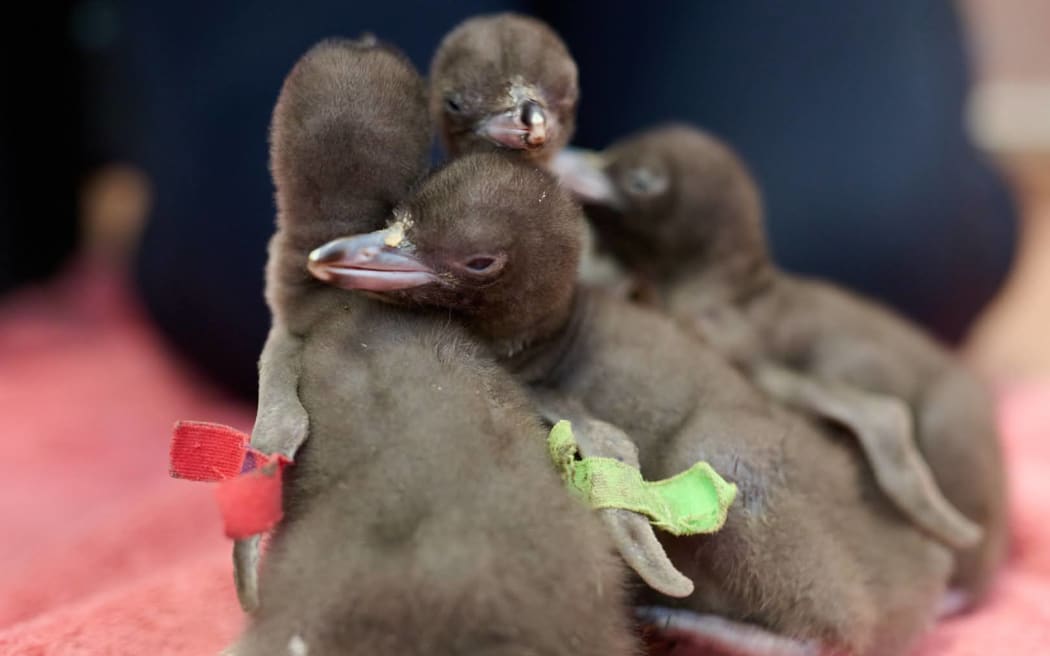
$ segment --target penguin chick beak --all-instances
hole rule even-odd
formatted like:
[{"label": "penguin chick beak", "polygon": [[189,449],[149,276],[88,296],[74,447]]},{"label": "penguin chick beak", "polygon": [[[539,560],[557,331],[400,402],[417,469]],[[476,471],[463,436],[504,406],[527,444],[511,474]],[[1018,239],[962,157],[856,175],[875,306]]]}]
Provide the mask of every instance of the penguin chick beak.
[{"label": "penguin chick beak", "polygon": [[599,152],[572,147],[566,147],[556,154],[547,167],[558,178],[563,187],[567,189],[579,200],[586,203],[605,206],[622,211],[626,206],[625,200],[605,170],[606,162]]},{"label": "penguin chick beak", "polygon": [[539,149],[551,138],[549,133],[551,128],[546,111],[540,103],[530,99],[526,99],[515,107],[507,111],[487,117],[478,126],[477,131],[480,136],[497,145],[512,149]]},{"label": "penguin chick beak", "polygon": [[390,228],[374,232],[336,239],[325,244],[311,252],[308,257],[307,267],[311,274],[320,280],[344,289],[383,292],[414,288],[438,281],[437,274],[417,258],[389,244],[395,243],[402,233]]}]

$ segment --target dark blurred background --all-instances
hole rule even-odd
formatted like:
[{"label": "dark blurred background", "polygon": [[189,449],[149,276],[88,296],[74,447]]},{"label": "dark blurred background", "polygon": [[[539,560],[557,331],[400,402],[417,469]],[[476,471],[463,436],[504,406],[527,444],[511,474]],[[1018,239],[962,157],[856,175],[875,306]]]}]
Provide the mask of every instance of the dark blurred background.
[{"label": "dark blurred background", "polygon": [[[579,62],[582,92],[576,144],[595,148],[655,122],[678,119],[697,123],[727,138],[748,160],[765,191],[775,257],[787,269],[826,276],[888,302],[947,340],[957,342],[1004,282],[1014,251],[1018,220],[1008,187],[967,137],[963,114],[973,75],[959,11],[955,3],[929,0],[835,0],[636,3],[467,0],[455,3],[389,0],[385,2],[129,2],[85,0],[28,10],[24,18],[7,20],[0,147],[0,295],[52,275],[93,242],[127,232],[138,246],[109,253],[125,264],[149,313],[174,347],[208,375],[249,398],[255,397],[255,362],[270,321],[262,297],[265,244],[272,231],[274,208],[267,166],[267,124],[283,77],[300,54],[321,37],[371,32],[402,47],[423,72],[441,36],[471,14],[511,9],[545,18],[562,35]],[[85,205],[112,208],[109,229],[85,220]],[[140,245],[136,220],[146,222]]]}]

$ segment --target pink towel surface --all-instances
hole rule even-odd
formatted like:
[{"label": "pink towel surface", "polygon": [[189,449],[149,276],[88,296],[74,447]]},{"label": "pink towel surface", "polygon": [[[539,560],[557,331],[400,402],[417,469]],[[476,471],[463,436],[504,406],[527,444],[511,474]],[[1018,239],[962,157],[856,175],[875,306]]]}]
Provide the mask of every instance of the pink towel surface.
[{"label": "pink towel surface", "polygon": [[[7,299],[0,305],[0,487],[0,655],[213,655],[234,639],[243,623],[232,586],[229,542],[224,538],[212,487],[168,478],[168,443],[174,421],[195,418],[250,429],[252,409],[228,400],[185,368],[163,345],[115,276],[81,267],[54,284]],[[1050,401],[1050,385],[1030,384],[1003,391],[1000,413],[1011,478],[1013,543],[1010,559],[987,602],[976,612],[940,623],[918,649],[919,656],[977,656],[1050,653]]]}]

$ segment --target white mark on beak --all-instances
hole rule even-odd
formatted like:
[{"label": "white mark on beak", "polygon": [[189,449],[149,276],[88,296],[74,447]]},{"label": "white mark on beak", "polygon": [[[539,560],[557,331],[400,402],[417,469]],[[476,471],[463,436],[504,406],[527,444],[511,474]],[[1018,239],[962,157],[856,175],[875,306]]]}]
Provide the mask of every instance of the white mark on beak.
[{"label": "white mark on beak", "polygon": [[388,234],[384,239],[384,244],[389,247],[396,247],[400,245],[404,239],[406,230],[412,225],[411,214],[406,210],[399,209],[395,211],[395,221],[388,226],[387,230]]},{"label": "white mark on beak", "polygon": [[388,232],[384,239],[384,245],[391,247],[395,247],[400,244],[404,237],[404,224],[400,222],[396,222],[389,227]]}]

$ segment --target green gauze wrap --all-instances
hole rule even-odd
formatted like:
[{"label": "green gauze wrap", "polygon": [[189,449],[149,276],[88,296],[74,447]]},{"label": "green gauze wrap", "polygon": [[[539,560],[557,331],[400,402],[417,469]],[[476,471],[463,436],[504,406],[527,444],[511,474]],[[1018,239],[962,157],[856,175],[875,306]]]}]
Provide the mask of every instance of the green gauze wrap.
[{"label": "green gauze wrap", "polygon": [[550,454],[570,489],[592,507],[626,509],[649,517],[652,525],[677,536],[716,532],[724,525],[729,508],[737,493],[736,485],[726,482],[707,462],[698,462],[687,470],[667,479],[653,482],[645,481],[638,469],[613,458],[595,457],[576,458],[578,448],[569,421],[562,420],[552,428],[548,440]]}]

